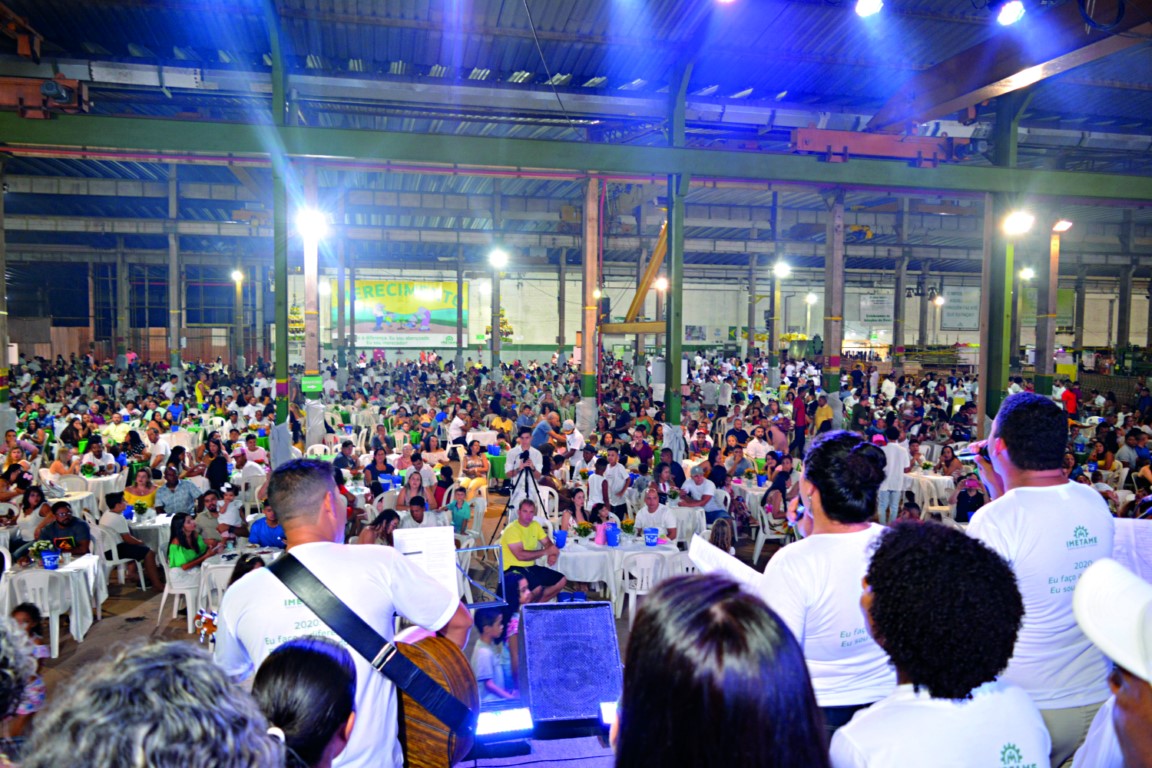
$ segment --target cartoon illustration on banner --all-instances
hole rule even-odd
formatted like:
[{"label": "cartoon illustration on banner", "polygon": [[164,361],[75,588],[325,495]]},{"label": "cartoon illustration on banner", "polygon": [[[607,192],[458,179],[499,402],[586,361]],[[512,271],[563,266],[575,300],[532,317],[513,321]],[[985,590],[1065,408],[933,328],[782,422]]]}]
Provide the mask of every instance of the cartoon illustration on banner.
[{"label": "cartoon illustration on banner", "polygon": [[[358,347],[415,347],[454,346],[456,337],[457,302],[462,300],[464,328],[468,328],[467,284],[462,297],[458,297],[455,282],[404,281],[400,280],[383,281],[357,280],[355,286],[355,315],[353,319]],[[332,301],[332,323],[336,322],[336,302]],[[336,281],[332,279],[332,294],[337,292]]]}]

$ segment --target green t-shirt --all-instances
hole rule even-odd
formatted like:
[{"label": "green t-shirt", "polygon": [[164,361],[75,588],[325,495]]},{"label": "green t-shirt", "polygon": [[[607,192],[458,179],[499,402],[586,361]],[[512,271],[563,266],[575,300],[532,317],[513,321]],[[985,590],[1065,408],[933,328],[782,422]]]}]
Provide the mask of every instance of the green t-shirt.
[{"label": "green t-shirt", "polygon": [[197,549],[190,549],[175,543],[170,543],[168,556],[170,568],[179,568],[188,563],[204,555],[207,551],[207,546],[203,539],[197,535],[194,542]]}]

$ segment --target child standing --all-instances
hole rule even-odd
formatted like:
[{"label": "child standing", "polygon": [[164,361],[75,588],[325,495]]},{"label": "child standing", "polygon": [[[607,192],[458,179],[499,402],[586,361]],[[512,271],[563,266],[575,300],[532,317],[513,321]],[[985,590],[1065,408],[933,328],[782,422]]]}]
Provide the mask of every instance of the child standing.
[{"label": "child standing", "polygon": [[30,650],[35,661],[35,672],[29,677],[15,714],[8,720],[7,727],[9,739],[19,737],[26,732],[36,712],[43,708],[46,698],[46,684],[39,673],[42,661],[50,656],[50,649],[44,642],[42,634],[42,616],[39,609],[32,603],[24,603],[17,606],[12,612],[12,618],[28,635],[31,642]]},{"label": "child standing", "polygon": [[472,654],[471,664],[481,688],[481,702],[492,702],[517,698],[517,694],[507,688],[505,673],[505,663],[506,647],[500,640],[504,632],[504,618],[502,609],[489,608],[476,611],[474,622],[480,634]]}]

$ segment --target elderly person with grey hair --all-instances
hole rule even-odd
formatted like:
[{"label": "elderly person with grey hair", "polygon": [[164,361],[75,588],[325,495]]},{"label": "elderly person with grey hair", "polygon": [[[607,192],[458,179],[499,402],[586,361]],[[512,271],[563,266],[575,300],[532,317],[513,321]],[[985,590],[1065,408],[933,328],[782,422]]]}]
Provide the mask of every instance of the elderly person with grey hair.
[{"label": "elderly person with grey hair", "polygon": [[106,656],[75,679],[77,685],[42,712],[21,764],[26,768],[55,768],[65,765],[166,768],[277,768],[284,764],[284,745],[268,733],[269,725],[253,699],[243,689],[232,684],[201,648],[185,642],[125,646]]}]

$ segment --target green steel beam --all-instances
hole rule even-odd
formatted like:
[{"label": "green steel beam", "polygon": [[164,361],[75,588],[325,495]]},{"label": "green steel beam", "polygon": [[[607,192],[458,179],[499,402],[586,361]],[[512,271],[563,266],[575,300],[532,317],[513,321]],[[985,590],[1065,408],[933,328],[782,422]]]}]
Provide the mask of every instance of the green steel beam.
[{"label": "green steel beam", "polygon": [[272,67],[272,115],[275,126],[262,128],[270,139],[270,155],[272,159],[273,237],[273,281],[275,292],[274,316],[275,320],[274,349],[276,424],[288,423],[289,387],[288,321],[288,208],[287,179],[290,170],[285,155],[278,150],[276,137],[284,128],[286,117],[286,83],[282,52],[279,22],[272,0],[265,0],[265,17],[269,32]]},{"label": "green steel beam", "polygon": [[281,149],[289,156],[339,161],[349,159],[402,163],[430,163],[475,168],[480,157],[485,167],[547,169],[577,174],[628,175],[645,177],[676,175],[739,180],[752,180],[900,190],[966,193],[990,192],[1020,196],[1152,201],[1152,177],[942,164],[936,168],[915,168],[898,161],[853,159],[845,163],[826,163],[813,156],[656,146],[646,147],[523,139],[421,134],[342,129],[78,115],[60,115],[51,120],[26,120],[13,113],[0,114],[0,139],[4,144],[60,148],[211,155],[210,161],[225,164],[238,160],[234,155],[267,156]]}]

